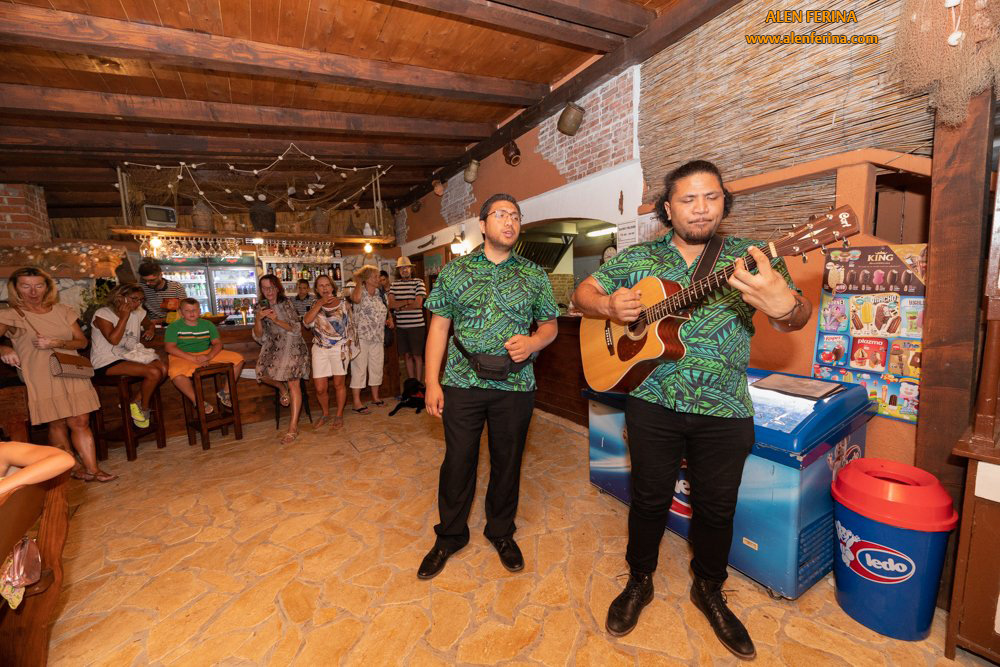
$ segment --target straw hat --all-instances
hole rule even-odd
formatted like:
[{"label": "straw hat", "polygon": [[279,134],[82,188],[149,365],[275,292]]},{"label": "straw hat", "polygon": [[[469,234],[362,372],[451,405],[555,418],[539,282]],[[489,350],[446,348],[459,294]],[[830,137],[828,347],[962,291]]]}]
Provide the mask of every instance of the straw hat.
[{"label": "straw hat", "polygon": [[402,256],[397,259],[396,264],[396,268],[400,268],[406,266],[412,266],[412,263],[409,258],[405,256]]}]

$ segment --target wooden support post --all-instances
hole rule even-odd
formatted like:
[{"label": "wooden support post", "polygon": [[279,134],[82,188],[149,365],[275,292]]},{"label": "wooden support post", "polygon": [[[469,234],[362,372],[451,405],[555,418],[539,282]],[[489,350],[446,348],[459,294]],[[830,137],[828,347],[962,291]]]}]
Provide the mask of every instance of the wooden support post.
[{"label": "wooden support post", "polygon": [[[933,155],[931,200],[919,418],[917,424],[915,464],[937,476],[951,495],[957,508],[960,504],[966,463],[952,458],[951,451],[969,424],[976,391],[980,305],[985,264],[984,249],[986,236],[994,105],[992,88],[971,99],[966,121],[956,128],[936,123]],[[950,548],[946,559],[939,605],[948,603],[955,549]]]},{"label": "wooden support post", "polygon": [[850,205],[859,217],[859,226],[862,233],[872,234],[874,226],[875,198],[876,190],[876,173],[874,165],[870,163],[864,163],[837,168],[835,206]]}]

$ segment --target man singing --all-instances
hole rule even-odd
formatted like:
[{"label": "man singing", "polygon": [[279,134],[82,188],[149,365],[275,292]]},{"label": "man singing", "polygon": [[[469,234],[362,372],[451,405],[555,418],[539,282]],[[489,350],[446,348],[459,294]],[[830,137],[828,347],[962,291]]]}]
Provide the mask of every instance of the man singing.
[{"label": "man singing", "polygon": [[[660,239],[630,247],[606,263],[579,285],[572,298],[575,305],[585,315],[633,323],[641,313],[640,293],[631,287],[645,276],[655,276],[689,286],[702,252],[722,241],[715,267],[736,266],[728,287],[709,296],[695,308],[679,333],[688,350],[680,360],[661,363],[627,398],[625,414],[631,462],[632,503],[629,509],[627,559],[631,574],[624,590],[610,605],[605,626],[611,635],[621,636],[633,631],[643,607],[653,599],[652,578],[681,460],[686,458],[693,514],[689,537],[693,548],[691,600],[705,614],[720,641],[740,659],[755,658],[755,647],[743,624],[729,608],[722,590],[733,532],[733,518],[745,459],[754,444],[753,408],[746,379],[755,310],[763,311],[777,330],[787,332],[802,328],[810,318],[811,304],[797,292],[781,258],[771,263],[752,241],[729,236],[709,244],[732,207],[732,195],[725,189],[720,171],[710,162],[700,160],[681,165],[667,176],[656,212],[669,231]],[[748,271],[741,257],[748,252],[759,268],[754,272]]]}]

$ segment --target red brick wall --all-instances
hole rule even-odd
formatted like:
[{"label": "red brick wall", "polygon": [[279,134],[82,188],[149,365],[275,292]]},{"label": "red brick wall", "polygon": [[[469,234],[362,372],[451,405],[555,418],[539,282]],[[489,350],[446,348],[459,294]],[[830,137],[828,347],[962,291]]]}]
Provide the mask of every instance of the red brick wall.
[{"label": "red brick wall", "polygon": [[536,151],[555,166],[566,179],[571,182],[627,161],[633,158],[634,115],[634,98],[635,68],[630,68],[577,101],[586,111],[578,132],[572,137],[561,134],[557,129],[558,112],[539,125],[538,145]]},{"label": "red brick wall", "polygon": [[52,237],[43,188],[26,184],[0,184],[0,241],[39,242],[50,242]]}]

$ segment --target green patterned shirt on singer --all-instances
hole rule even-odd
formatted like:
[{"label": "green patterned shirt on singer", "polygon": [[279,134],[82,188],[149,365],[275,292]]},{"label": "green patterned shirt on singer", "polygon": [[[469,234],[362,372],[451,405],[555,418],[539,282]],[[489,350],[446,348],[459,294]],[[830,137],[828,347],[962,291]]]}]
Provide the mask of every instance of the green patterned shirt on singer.
[{"label": "green patterned shirt on singer", "polygon": [[[756,309],[746,303],[738,290],[728,287],[707,297],[693,312],[691,319],[680,327],[681,339],[686,347],[686,354],[679,361],[662,363],[629,395],[679,412],[734,418],[752,417],[754,413],[746,376],[754,327],[752,319]],[[652,275],[673,281],[684,287],[689,286],[697,265],[697,259],[688,266],[672,242],[673,230],[669,230],[661,239],[632,246],[601,266],[592,276],[609,295],[621,287],[632,287],[643,278]],[[713,272],[727,266],[746,254],[753,240],[727,236]],[[782,275],[790,288],[795,289],[784,261],[780,257],[772,262],[772,268]]]},{"label": "green patterned shirt on singer", "polygon": [[[551,285],[544,271],[534,263],[514,253],[500,264],[495,264],[487,258],[481,248],[468,255],[454,259],[443,267],[424,305],[429,311],[453,321],[454,331],[470,354],[506,355],[504,345],[508,339],[517,334],[528,335],[533,321],[546,322],[558,316],[558,308],[553,296]],[[485,380],[477,376],[467,360],[449,338],[447,359],[442,384],[459,388],[478,388],[514,391],[530,391],[536,389],[532,363],[502,381]]]}]

